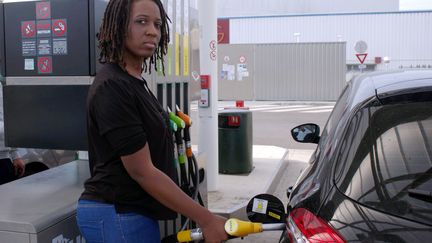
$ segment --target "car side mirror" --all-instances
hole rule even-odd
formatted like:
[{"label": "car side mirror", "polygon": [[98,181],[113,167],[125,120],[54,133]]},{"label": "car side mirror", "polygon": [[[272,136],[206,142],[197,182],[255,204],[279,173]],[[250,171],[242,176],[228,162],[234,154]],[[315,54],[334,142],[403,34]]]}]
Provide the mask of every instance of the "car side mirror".
[{"label": "car side mirror", "polygon": [[310,123],[306,124],[303,124],[296,127],[291,130],[291,134],[294,140],[301,143],[314,143],[318,144],[320,136],[319,137],[320,131],[320,129],[318,125]]}]

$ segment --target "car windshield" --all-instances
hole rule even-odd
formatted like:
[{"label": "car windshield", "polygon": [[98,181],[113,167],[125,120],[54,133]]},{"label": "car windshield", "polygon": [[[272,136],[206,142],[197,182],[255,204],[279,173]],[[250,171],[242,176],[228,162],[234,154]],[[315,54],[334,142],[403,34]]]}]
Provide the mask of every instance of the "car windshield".
[{"label": "car windshield", "polygon": [[352,120],[348,129],[338,162],[339,173],[336,179],[339,190],[349,197],[363,204],[385,212],[427,224],[432,225],[432,102],[423,102],[371,107],[366,107],[359,111]]}]

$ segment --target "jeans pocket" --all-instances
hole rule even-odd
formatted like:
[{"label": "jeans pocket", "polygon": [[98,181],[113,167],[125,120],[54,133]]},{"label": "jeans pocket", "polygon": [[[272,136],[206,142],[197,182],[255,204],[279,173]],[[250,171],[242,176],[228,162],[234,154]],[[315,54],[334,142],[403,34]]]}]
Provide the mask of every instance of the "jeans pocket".
[{"label": "jeans pocket", "polygon": [[103,231],[104,229],[104,225],[103,220],[97,221],[79,220],[79,218],[78,217],[77,221],[79,228],[80,231],[87,243],[104,243],[104,235]]},{"label": "jeans pocket", "polygon": [[133,213],[122,213],[118,215],[119,223],[123,237],[127,242],[135,242],[156,243],[160,243],[160,237],[159,226],[157,221],[139,214]]}]

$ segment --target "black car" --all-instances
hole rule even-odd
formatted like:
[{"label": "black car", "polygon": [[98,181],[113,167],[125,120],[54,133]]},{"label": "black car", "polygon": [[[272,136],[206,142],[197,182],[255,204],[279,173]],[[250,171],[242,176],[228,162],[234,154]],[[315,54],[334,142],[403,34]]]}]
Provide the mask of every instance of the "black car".
[{"label": "black car", "polygon": [[281,242],[432,242],[432,70],[411,70],[380,73],[370,73],[353,78],[346,86],[339,98],[321,134],[319,126],[312,123],[300,125],[291,131],[295,141],[318,144],[309,162],[309,166],[304,170],[293,187],[288,190],[289,201],[288,205],[287,228],[281,237]]}]

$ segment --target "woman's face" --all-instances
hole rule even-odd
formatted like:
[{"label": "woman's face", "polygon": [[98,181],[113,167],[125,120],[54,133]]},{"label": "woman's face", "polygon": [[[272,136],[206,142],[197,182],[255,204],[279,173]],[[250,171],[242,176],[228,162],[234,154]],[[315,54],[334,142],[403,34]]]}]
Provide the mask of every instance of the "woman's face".
[{"label": "woman's face", "polygon": [[162,22],[159,9],[156,3],[151,0],[134,0],[131,5],[131,9],[128,30],[125,40],[125,51],[134,58],[144,59],[152,56],[158,45],[160,40]]}]

